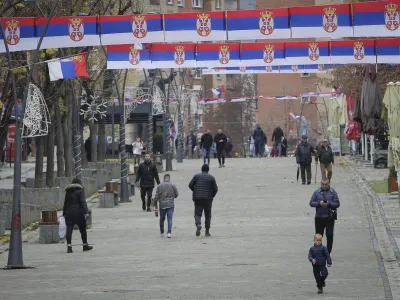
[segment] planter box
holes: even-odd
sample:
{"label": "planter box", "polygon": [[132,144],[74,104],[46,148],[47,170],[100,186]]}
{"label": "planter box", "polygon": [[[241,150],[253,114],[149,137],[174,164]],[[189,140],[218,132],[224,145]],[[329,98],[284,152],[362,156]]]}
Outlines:
{"label": "planter box", "polygon": [[388,193],[395,192],[399,191],[398,190],[398,186],[397,177],[388,177]]}

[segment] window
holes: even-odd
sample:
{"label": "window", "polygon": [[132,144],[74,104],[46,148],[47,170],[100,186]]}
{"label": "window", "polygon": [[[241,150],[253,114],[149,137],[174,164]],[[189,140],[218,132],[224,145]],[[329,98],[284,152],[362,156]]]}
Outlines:
{"label": "window", "polygon": [[221,7],[221,0],[215,0],[215,7],[216,9],[220,9]]}
{"label": "window", "polygon": [[202,0],[192,0],[192,6],[197,8],[201,8],[202,6]]}
{"label": "window", "polygon": [[173,0],[167,0],[167,4],[172,5],[173,5]]}
{"label": "window", "polygon": [[222,76],[221,78],[221,74],[216,74],[216,79],[221,80]]}
{"label": "window", "polygon": [[183,7],[184,5],[184,0],[178,0],[178,6]]}
{"label": "window", "polygon": [[301,102],[304,103],[310,103],[310,97],[308,96],[302,96],[301,98]]}
{"label": "window", "polygon": [[150,5],[160,5],[160,0],[150,0]]}
{"label": "window", "polygon": [[201,79],[202,77],[202,69],[197,68],[196,70],[195,68],[195,72],[194,77],[196,79]]}

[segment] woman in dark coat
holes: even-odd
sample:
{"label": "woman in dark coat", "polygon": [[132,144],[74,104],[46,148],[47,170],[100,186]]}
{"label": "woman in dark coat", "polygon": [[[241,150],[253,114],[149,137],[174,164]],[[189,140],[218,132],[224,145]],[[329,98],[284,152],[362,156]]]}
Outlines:
{"label": "woman in dark coat", "polygon": [[86,219],[89,215],[89,213],[81,180],[77,178],[74,178],[71,183],[65,189],[66,192],[64,205],[63,210],[63,215],[65,219],[67,227],[66,237],[67,241],[67,252],[72,254],[72,247],[71,242],[73,229],[75,224],[79,227],[83,244],[83,251],[88,251],[93,249],[93,247],[88,245],[87,240],[86,223]]}

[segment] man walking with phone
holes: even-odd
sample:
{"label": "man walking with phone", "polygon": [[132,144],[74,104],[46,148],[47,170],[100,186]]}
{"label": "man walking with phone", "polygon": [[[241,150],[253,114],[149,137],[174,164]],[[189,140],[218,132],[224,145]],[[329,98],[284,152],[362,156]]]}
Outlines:
{"label": "man walking with phone", "polygon": [[329,181],[325,177],[321,181],[321,187],[314,192],[310,201],[310,206],[316,208],[315,223],[315,233],[323,235],[326,230],[327,246],[328,252],[331,253],[333,245],[333,241],[335,220],[337,220],[337,210],[340,206],[339,198],[335,190],[330,187]]}

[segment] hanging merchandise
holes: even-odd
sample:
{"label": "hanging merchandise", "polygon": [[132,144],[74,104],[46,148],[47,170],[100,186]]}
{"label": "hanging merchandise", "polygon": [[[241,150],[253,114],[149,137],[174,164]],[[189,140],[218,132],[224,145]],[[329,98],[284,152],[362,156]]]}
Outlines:
{"label": "hanging merchandise", "polygon": [[357,122],[353,120],[349,120],[349,122],[347,128],[346,127],[345,132],[347,140],[352,141],[350,140],[359,141],[361,138],[361,132],[362,134],[360,123]]}

